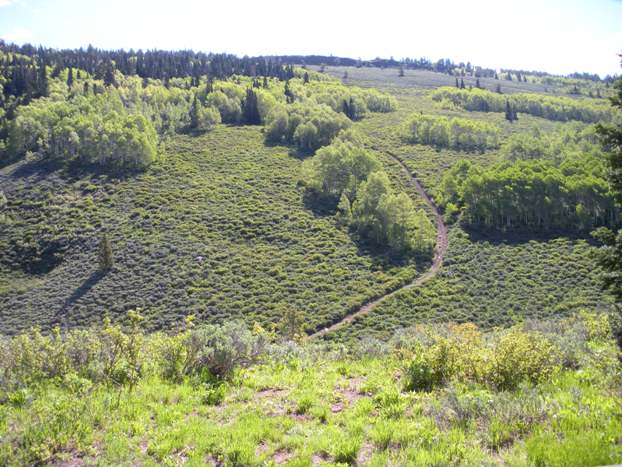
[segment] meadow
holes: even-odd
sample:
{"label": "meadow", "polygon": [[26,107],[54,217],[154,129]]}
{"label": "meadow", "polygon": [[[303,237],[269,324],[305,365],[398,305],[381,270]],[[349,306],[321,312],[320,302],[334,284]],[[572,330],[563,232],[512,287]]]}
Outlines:
{"label": "meadow", "polygon": [[252,331],[231,322],[221,328],[196,326],[173,334],[144,335],[139,326],[125,332],[109,323],[46,338],[31,332],[0,343],[7,358],[0,363],[0,461],[3,465],[48,464],[73,465],[204,465],[227,466],[281,465],[296,466],[329,465],[540,465],[561,466],[614,464],[622,458],[619,397],[620,357],[606,316],[586,313],[564,320],[530,321],[507,330],[483,332],[471,324],[419,326],[405,330],[385,343],[369,339],[353,345],[325,347],[312,342],[284,341],[256,326]]}

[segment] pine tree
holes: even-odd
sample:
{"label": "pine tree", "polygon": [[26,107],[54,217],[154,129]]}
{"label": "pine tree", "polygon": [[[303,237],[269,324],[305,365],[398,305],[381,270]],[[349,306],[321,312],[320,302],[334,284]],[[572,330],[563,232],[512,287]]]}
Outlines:
{"label": "pine tree", "polygon": [[303,82],[304,84],[308,84],[309,82],[309,76],[308,72],[305,72],[303,78]]}
{"label": "pine tree", "polygon": [[99,261],[99,271],[103,273],[107,272],[112,268],[113,264],[113,257],[111,245],[109,240],[106,234],[104,234],[101,239],[99,245],[98,259]]}
{"label": "pine tree", "polygon": [[505,119],[509,121],[509,122],[513,122],[514,120],[514,112],[509,100],[506,100],[506,106],[505,115]]}
{"label": "pine tree", "polygon": [[114,68],[112,62],[108,59],[105,64],[105,67],[103,77],[104,85],[107,86],[116,86],[116,83],[114,73]]}
{"label": "pine tree", "polygon": [[[616,231],[600,228],[597,232],[596,237],[604,243],[599,253],[599,263],[605,271],[604,280],[604,287],[611,291],[615,299],[617,313],[622,316],[622,228]],[[622,203],[622,124],[616,122],[608,124],[598,124],[597,130],[602,140],[603,146],[608,154],[608,162],[609,168],[608,172],[611,188],[618,203]],[[622,111],[622,77],[614,83],[615,95],[610,98],[612,106]],[[619,345],[622,349],[622,329],[619,328],[617,337]]]}
{"label": "pine tree", "polygon": [[197,98],[196,94],[195,94],[190,111],[190,128],[195,129],[199,128],[200,112],[200,103]]}
{"label": "pine tree", "polygon": [[457,76],[455,79],[455,84],[456,88],[460,88],[460,86]]}
{"label": "pine tree", "polygon": [[249,88],[246,93],[246,96],[243,102],[242,108],[243,112],[243,121],[247,124],[253,125],[257,125],[261,124],[261,119],[258,107],[257,95],[253,89]]}
{"label": "pine tree", "polygon": [[49,93],[49,87],[45,63],[42,59],[39,64],[38,75],[37,84],[38,82],[38,93],[40,97],[47,97]]}
{"label": "pine tree", "polygon": [[267,89],[268,87],[269,89],[269,85],[268,81],[267,76],[264,76],[263,79],[263,88]]}
{"label": "pine tree", "polygon": [[403,64],[401,67],[400,65],[398,76],[400,77],[404,77],[405,73],[404,74],[404,69]]}
{"label": "pine tree", "polygon": [[502,85],[498,84],[496,86],[496,91],[498,94],[502,94],[501,86]]}
{"label": "pine tree", "polygon": [[476,81],[476,88],[480,89],[481,87],[479,78],[477,78]]}
{"label": "pine tree", "polygon": [[463,78],[461,78],[460,83],[460,89],[465,89],[465,84]]}
{"label": "pine tree", "polygon": [[68,88],[71,88],[74,81],[73,76],[73,72],[71,66],[68,71],[67,84]]}

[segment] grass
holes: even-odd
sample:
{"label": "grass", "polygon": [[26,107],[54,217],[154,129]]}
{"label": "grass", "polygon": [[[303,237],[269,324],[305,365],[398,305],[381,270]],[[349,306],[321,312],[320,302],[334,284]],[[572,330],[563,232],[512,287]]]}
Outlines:
{"label": "grass", "polygon": [[585,308],[606,310],[611,307],[612,299],[601,291],[601,272],[593,266],[593,248],[583,239],[558,238],[544,239],[517,236],[504,239],[497,236],[487,237],[455,227],[450,232],[448,253],[441,271],[435,278],[421,287],[400,292],[379,305],[373,312],[355,319],[350,325],[327,337],[342,341],[372,335],[381,338],[388,338],[405,323],[458,321],[463,322],[474,322],[486,327],[511,324],[526,319],[543,318],[568,315]]}
{"label": "grass", "polygon": [[[291,466],[332,465],[529,465],[572,466],[613,464],[622,461],[622,415],[619,397],[619,356],[613,340],[593,337],[577,354],[579,367],[560,369],[539,384],[524,383],[510,391],[495,390],[486,385],[453,380],[428,392],[406,391],[405,366],[409,361],[407,340],[378,356],[361,353],[285,344],[281,351],[255,365],[237,370],[231,379],[218,386],[221,396],[212,399],[213,387],[191,378],[177,383],[165,381],[153,372],[146,373],[133,390],[92,383],[78,377],[26,386],[0,399],[0,464],[19,465],[35,463],[125,465],[287,465]],[[565,345],[573,344],[578,334],[569,335]],[[564,338],[565,333],[552,331],[555,337]],[[296,350],[284,355],[284,349]]]}

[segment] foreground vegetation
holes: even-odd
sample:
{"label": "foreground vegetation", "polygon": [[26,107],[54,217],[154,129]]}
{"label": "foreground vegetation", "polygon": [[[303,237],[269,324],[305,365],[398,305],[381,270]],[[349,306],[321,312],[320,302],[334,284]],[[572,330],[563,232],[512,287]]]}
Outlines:
{"label": "foreground vegetation", "polygon": [[484,334],[473,325],[419,326],[399,333],[385,344],[370,339],[352,347],[323,348],[311,343],[286,342],[258,327],[252,331],[234,322],[221,327],[194,327],[190,321],[174,335],[143,335],[138,314],[131,312],[126,330],[108,323],[86,330],[42,336],[35,331],[1,341],[3,357],[0,368],[0,462],[7,464],[79,462],[166,464],[259,465],[265,464],[308,465],[327,463],[338,465],[385,465],[389,463],[427,465],[591,465],[612,464],[622,460],[622,415],[619,398],[620,362],[607,317],[585,313],[565,320],[529,321],[505,330],[495,330]]}

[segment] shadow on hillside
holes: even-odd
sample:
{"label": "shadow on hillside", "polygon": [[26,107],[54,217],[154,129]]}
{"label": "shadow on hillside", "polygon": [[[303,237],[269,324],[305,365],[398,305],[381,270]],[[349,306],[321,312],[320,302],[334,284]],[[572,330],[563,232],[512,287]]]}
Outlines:
{"label": "shadow on hillside", "polygon": [[143,172],[137,169],[116,169],[103,167],[97,164],[89,163],[75,159],[69,162],[61,160],[52,160],[41,157],[33,157],[32,159],[14,162],[16,166],[14,170],[4,176],[15,179],[28,179],[31,183],[36,183],[44,180],[51,175],[56,175],[68,182],[75,182],[85,178],[89,178],[93,180],[98,179],[101,181],[116,180],[125,180],[133,177]]}
{"label": "shadow on hillside", "polygon": [[65,311],[78,300],[91,290],[99,281],[106,274],[99,271],[95,271],[80,285],[64,303],[61,311]]}
{"label": "shadow on hillside", "polygon": [[280,142],[276,142],[265,139],[263,144],[267,147],[272,148],[281,148],[287,150],[289,156],[297,159],[302,161],[314,155],[316,151],[307,150],[303,150],[294,146],[287,145],[286,143]]}
{"label": "shadow on hillside", "polygon": [[46,159],[36,158],[17,162],[17,167],[10,173],[10,177],[24,179],[31,178],[33,182],[41,181],[51,173],[57,172],[62,168],[62,164],[58,161],[51,161]]}
{"label": "shadow on hillside", "polygon": [[394,252],[387,247],[381,247],[369,240],[351,231],[350,234],[353,241],[357,247],[357,251],[358,255],[368,257],[372,262],[373,268],[382,268],[403,267],[411,264],[413,260],[417,266],[417,270],[426,270],[430,265],[433,258],[429,255],[422,255],[410,253],[398,253]]}
{"label": "shadow on hillside", "polygon": [[323,195],[315,190],[313,189],[305,188],[303,196],[303,203],[306,209],[310,210],[316,217],[326,217],[335,215],[337,211],[337,200],[333,197]]}
{"label": "shadow on hillside", "polygon": [[596,240],[593,238],[589,232],[584,232],[580,233],[576,232],[559,230],[542,232],[524,230],[510,231],[504,231],[493,229],[480,229],[468,226],[462,225],[464,231],[472,242],[486,242],[495,245],[518,245],[527,243],[531,241],[546,242],[561,238],[571,240],[584,240],[593,245],[597,244]]}

